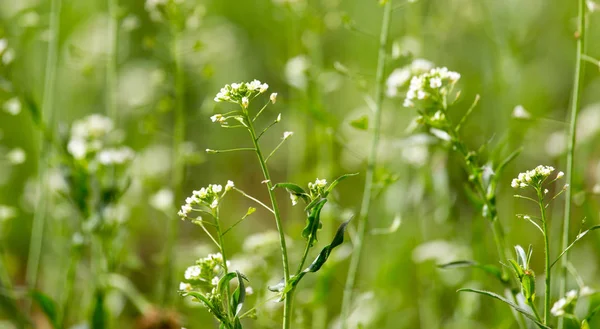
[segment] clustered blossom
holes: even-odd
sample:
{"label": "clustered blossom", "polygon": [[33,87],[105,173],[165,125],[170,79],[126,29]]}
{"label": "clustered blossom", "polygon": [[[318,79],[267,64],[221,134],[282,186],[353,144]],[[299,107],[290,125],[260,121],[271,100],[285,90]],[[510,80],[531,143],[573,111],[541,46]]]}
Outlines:
{"label": "clustered blossom", "polygon": [[255,79],[251,82],[246,82],[234,83],[225,85],[215,97],[214,100],[217,102],[221,102],[226,101],[231,103],[235,103],[241,105],[246,109],[251,99],[267,91],[269,86],[265,83],[261,83],[260,81]]}
{"label": "clustered blossom", "polygon": [[[234,183],[232,181],[228,181],[225,187],[225,191],[223,192],[223,187],[217,184],[211,184],[207,186],[209,187],[204,187],[199,190],[194,190],[191,197],[186,198],[184,206],[183,204],[178,214],[182,219],[187,218],[194,209],[194,206],[204,206],[213,209],[217,208],[219,204],[220,199],[224,196],[226,192],[230,190],[234,187]],[[224,193],[220,194],[222,192]]]}
{"label": "clustered blossom", "polygon": [[554,316],[559,317],[572,312],[573,311],[578,298],[588,296],[594,293],[592,289],[586,286],[580,289],[580,291],[575,290],[571,290],[566,293],[565,297],[561,298],[556,302],[554,304],[552,308],[551,307],[551,312]]}
{"label": "clustered blossom", "polygon": [[411,107],[428,108],[427,104],[432,102],[435,104],[441,103],[443,99],[450,91],[452,87],[460,78],[460,74],[456,72],[450,71],[445,67],[440,68],[432,68],[429,72],[416,76],[411,79],[409,89],[406,94],[404,105],[406,107]]}
{"label": "clustered blossom", "polygon": [[405,88],[407,84],[412,76],[417,76],[427,72],[431,70],[434,66],[432,62],[422,59],[414,59],[412,63],[403,67],[395,69],[390,75],[386,81],[387,90],[386,93],[388,97],[395,97],[399,95],[401,89]]}
{"label": "clustered blossom", "polygon": [[[221,298],[218,289],[218,284],[221,278],[225,273],[225,268],[222,253],[216,253],[214,254],[209,254],[207,257],[197,260],[195,265],[189,266],[184,273],[184,279],[188,282],[180,282],[179,289],[182,292],[188,292],[196,289],[204,293],[205,297],[211,301],[220,300]],[[230,266],[229,261],[226,266]]]}
{"label": "clustered blossom", "polygon": [[326,179],[322,179],[316,178],[315,182],[313,183],[308,183],[309,190],[311,194],[311,195],[316,196],[322,194],[327,184],[327,180]]}
{"label": "clustered blossom", "polygon": [[114,124],[110,118],[97,114],[92,114],[80,120],[75,121],[71,126],[70,137],[67,143],[67,152],[77,160],[94,160],[103,165],[112,165],[123,164],[133,159],[134,155],[133,150],[128,147],[114,147],[110,146],[110,135],[115,133]]}
{"label": "clustered blossom", "polygon": [[[555,169],[554,167],[540,165],[535,168],[519,174],[517,177],[512,180],[511,185],[514,188],[525,188],[529,186],[536,188],[540,188],[545,179],[551,175],[551,174]],[[565,175],[562,171],[557,174],[556,179],[559,179]]]}

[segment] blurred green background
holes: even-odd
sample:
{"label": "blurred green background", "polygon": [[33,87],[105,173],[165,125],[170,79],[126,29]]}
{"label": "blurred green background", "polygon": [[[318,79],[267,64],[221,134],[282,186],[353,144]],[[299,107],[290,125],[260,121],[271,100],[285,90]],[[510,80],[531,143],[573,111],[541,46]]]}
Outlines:
{"label": "blurred green background", "polygon": [[[153,18],[142,0],[118,0],[118,30],[116,98],[118,114],[114,119],[137,156],[128,173],[133,181],[123,201],[125,245],[119,269],[157,310],[142,316],[120,291],[109,295],[114,328],[144,327],[140,319],[176,313],[186,328],[213,328],[211,317],[205,310],[176,296],[177,285],[167,288],[173,302],[164,304],[161,283],[167,224],[178,220],[179,230],[173,269],[177,283],[186,267],[213,250],[201,229],[177,218],[177,209],[191,191],[212,183],[225,184],[227,180],[263,201],[268,199],[255,155],[245,153],[207,154],[202,150],[248,146],[249,141],[244,130],[223,129],[209,121],[212,114],[227,112],[232,106],[214,103],[213,97],[225,83],[258,79],[270,85],[269,92],[279,92],[278,102],[267,109],[265,123],[282,113],[282,122],[268,133],[263,142],[267,149],[276,146],[285,130],[295,134],[270,162],[274,182],[289,181],[305,185],[316,177],[331,180],[344,173],[361,172],[338,186],[334,202],[325,207],[323,237],[331,237],[338,224],[359,210],[371,133],[349,125],[353,120],[373,114],[368,105],[373,94],[382,8],[377,1],[311,0],[205,0],[185,2],[184,29],[175,47],[168,20]],[[575,59],[576,3],[572,1],[423,0],[410,3],[395,0],[392,19],[390,56],[385,75],[419,57],[461,73],[461,99],[453,111],[459,118],[478,93],[482,99],[461,133],[471,149],[485,144],[505,155],[523,146],[522,154],[507,168],[498,196],[500,219],[506,227],[509,245],[534,245],[533,270],[543,274],[543,236],[514,214],[536,210],[513,196],[509,181],[519,173],[542,163],[564,171],[568,110]],[[402,220],[400,226],[388,234],[369,235],[356,288],[356,304],[351,323],[369,328],[516,328],[508,307],[473,295],[456,294],[456,289],[467,286],[501,291],[500,285],[482,274],[468,270],[438,270],[436,264],[462,259],[499,264],[489,227],[465,194],[466,175],[458,156],[427,135],[407,129],[417,113],[403,107],[401,97],[385,99],[377,185],[381,189],[370,216],[369,230],[390,227],[396,217]],[[21,95],[27,94],[40,104],[43,97],[51,1],[0,0],[0,37],[7,45],[0,48],[0,206],[0,235],[7,272],[22,296],[35,204],[37,167],[53,165],[39,162],[39,135]],[[110,53],[107,0],[74,1],[62,0],[54,114],[57,130],[91,113],[107,113],[106,68]],[[599,65],[587,63],[575,163],[572,237],[580,228],[599,223],[600,165],[600,92]],[[282,306],[271,300],[265,285],[276,283],[282,275],[276,250],[255,251],[257,241],[269,247],[269,233],[276,229],[272,217],[260,209],[226,236],[229,249],[241,267],[246,266],[255,293],[248,303],[259,302],[258,319],[244,321],[247,328],[277,328]],[[324,270],[304,282],[298,297],[295,328],[336,328],[351,244],[347,241]],[[52,199],[45,230],[38,288],[53,297],[60,295],[73,219],[68,206],[53,189],[59,189],[61,179],[50,168],[48,192]],[[169,206],[157,210],[155,194],[164,189],[171,191],[171,158],[174,132],[175,80],[173,59],[181,58],[184,70],[185,150],[186,169],[183,187]],[[594,233],[574,249],[570,258],[587,285],[599,290],[600,238]],[[81,262],[70,325],[83,325],[90,312],[91,293],[89,263]],[[287,194],[279,192],[288,236],[301,248],[302,210],[291,206]],[[600,15],[590,11],[587,54],[599,57]],[[558,254],[563,198],[550,207],[553,254]],[[239,195],[232,196],[225,212],[226,223],[233,224],[251,203]],[[531,117],[516,118],[513,111],[519,104]],[[38,328],[48,327],[37,314]],[[12,328],[7,322],[0,322],[0,328]],[[600,328],[597,318],[591,328]]]}

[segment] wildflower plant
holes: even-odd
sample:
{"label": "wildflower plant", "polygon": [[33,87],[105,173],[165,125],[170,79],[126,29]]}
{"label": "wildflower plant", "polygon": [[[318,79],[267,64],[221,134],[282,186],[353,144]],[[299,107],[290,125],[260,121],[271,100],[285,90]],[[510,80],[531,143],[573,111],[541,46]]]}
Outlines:
{"label": "wildflower plant", "polygon": [[[271,93],[266,103],[257,111],[252,111],[252,105],[258,97],[266,93],[270,86],[257,80],[249,82],[232,83],[224,86],[214,98],[215,102],[224,102],[236,104],[240,108],[226,113],[212,115],[211,121],[227,128],[245,128],[248,132],[253,146],[222,150],[206,149],[207,153],[218,153],[240,151],[251,151],[256,154],[270,199],[270,206],[249,195],[229,181],[224,189],[219,185],[212,185],[194,192],[186,201],[179,212],[180,217],[190,220],[201,227],[219,248],[222,259],[217,272],[212,272],[206,277],[198,267],[189,268],[188,280],[181,285],[181,294],[192,296],[204,304],[220,323],[223,328],[241,328],[240,319],[251,314],[253,310],[240,314],[245,295],[244,288],[245,277],[242,273],[229,271],[227,261],[228,256],[222,240],[223,235],[230,230],[222,231],[219,216],[219,208],[221,201],[228,191],[233,190],[255,202],[273,215],[277,226],[282,263],[283,278],[281,282],[268,288],[279,295],[279,301],[284,301],[283,329],[291,328],[293,298],[297,285],[306,274],[318,271],[328,259],[333,249],[342,243],[347,222],[340,225],[331,243],[323,248],[312,263],[305,268],[310,249],[316,245],[318,231],[321,227],[320,214],[333,188],[342,180],[353,175],[343,175],[328,185],[326,179],[318,179],[313,183],[309,183],[307,190],[296,184],[290,183],[272,183],[267,161],[294,133],[285,132],[279,144],[266,157],[259,141],[269,129],[281,121],[281,113],[258,134],[256,128],[256,122],[269,104],[274,104],[277,99],[277,93]],[[287,189],[294,205],[301,199],[307,204],[304,210],[307,216],[306,225],[301,235],[307,242],[296,272],[291,271],[282,219],[275,193],[276,188]],[[213,236],[204,225],[209,222],[200,217],[193,217],[196,212],[207,214],[213,219],[210,223],[216,228],[217,237]],[[234,293],[230,295],[229,282],[237,277],[238,287]],[[255,211],[251,208],[232,228]],[[198,287],[195,283],[200,284],[204,287]]]}

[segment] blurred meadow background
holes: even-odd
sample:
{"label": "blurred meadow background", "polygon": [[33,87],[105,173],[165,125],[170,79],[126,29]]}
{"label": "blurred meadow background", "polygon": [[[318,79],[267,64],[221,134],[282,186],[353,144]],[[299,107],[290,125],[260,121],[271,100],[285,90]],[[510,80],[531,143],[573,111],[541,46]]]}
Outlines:
{"label": "blurred meadow background", "polygon": [[[359,213],[370,145],[382,7],[376,0],[180,0],[177,12],[167,15],[155,9],[163,0],[1,0],[0,7],[0,240],[2,283],[0,294],[0,328],[18,328],[17,313],[30,314],[35,328],[52,328],[38,304],[31,301],[33,288],[58,302],[65,300],[65,283],[73,272],[73,285],[63,322],[64,328],[88,328],[94,314],[98,283],[110,286],[102,300],[110,315],[106,328],[217,328],[206,308],[177,293],[187,267],[216,249],[199,227],[176,216],[186,197],[203,186],[234,181],[236,186],[266,203],[269,199],[255,155],[248,152],[208,154],[203,150],[248,146],[245,131],[219,128],[209,117],[233,107],[213,102],[216,94],[227,83],[257,79],[269,84],[269,93],[278,92],[277,102],[266,109],[265,116],[283,118],[261,141],[267,150],[277,146],[285,130],[295,133],[269,161],[273,182],[291,181],[303,186],[317,177],[330,181],[345,173],[360,173],[341,182],[323,211],[319,247],[329,241],[339,224]],[[538,209],[514,197],[510,182],[519,173],[543,163],[566,172],[567,135],[576,51],[577,9],[576,1],[396,0],[392,6],[380,142],[367,233],[347,326],[353,328],[517,328],[509,307],[479,295],[455,292],[463,286],[502,292],[502,284],[484,273],[473,269],[439,269],[437,265],[461,259],[500,265],[489,224],[472,202],[464,165],[458,154],[414,123],[417,112],[402,105],[408,79],[401,71],[419,58],[462,74],[454,89],[462,91],[451,115],[458,121],[479,94],[480,101],[460,132],[468,148],[476,150],[487,144],[480,163],[496,162],[522,147],[499,177],[496,203],[508,245],[534,246],[531,266],[538,275],[538,295],[543,296],[543,238],[530,224],[515,215]],[[97,253],[87,233],[94,224],[64,196],[69,193],[64,162],[54,144],[46,142],[41,128],[55,136],[67,136],[72,122],[99,113],[112,119],[119,145],[127,145],[134,153],[130,163],[113,171],[90,174],[101,182],[101,174],[121,182],[124,193],[110,210],[109,275],[99,283]],[[282,306],[266,288],[282,279],[275,221],[266,210],[260,208],[224,236],[232,265],[248,276],[253,292],[246,300],[256,306],[256,319],[242,320],[245,328],[279,328]],[[571,240],[580,230],[600,223],[600,63],[591,59],[585,65],[572,186]],[[296,294],[293,328],[340,328],[341,301],[357,223],[351,222],[346,240],[318,273],[306,278]],[[571,250],[569,259],[585,284],[599,291],[600,238],[594,231]],[[276,191],[293,260],[301,257],[304,215],[284,191]],[[600,15],[593,11],[599,6],[588,1],[587,55],[600,57]],[[561,196],[548,209],[553,258],[558,255],[565,199]],[[253,202],[235,193],[222,211],[224,226],[232,226]],[[588,305],[599,305],[600,298],[591,296]],[[600,328],[597,316],[589,328]]]}

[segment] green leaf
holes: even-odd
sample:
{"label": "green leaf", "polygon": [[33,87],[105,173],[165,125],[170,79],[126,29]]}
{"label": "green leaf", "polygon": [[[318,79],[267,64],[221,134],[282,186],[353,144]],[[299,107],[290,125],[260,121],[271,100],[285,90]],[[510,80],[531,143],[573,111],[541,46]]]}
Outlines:
{"label": "green leaf", "polygon": [[507,283],[508,279],[503,276],[502,270],[498,267],[493,265],[485,264],[480,264],[473,261],[464,260],[460,261],[456,261],[444,264],[438,265],[438,268],[444,269],[465,268],[474,268],[479,269],[495,277],[503,283]]}
{"label": "green leaf", "polygon": [[586,317],[584,321],[585,321],[589,322],[596,314],[600,313],[600,305],[599,305],[591,311],[589,313]]}
{"label": "green leaf", "polygon": [[225,295],[225,291],[228,286],[229,286],[229,282],[234,278],[236,277],[236,273],[234,272],[229,272],[220,279],[218,285],[218,291],[219,291],[221,295]]}
{"label": "green leaf", "polygon": [[327,199],[323,198],[311,209],[306,221],[306,225],[302,232],[302,236],[309,242],[309,248],[313,246],[315,241],[317,241],[317,232],[320,227],[320,214],[322,209],[327,201]]}
{"label": "green leaf", "polygon": [[564,250],[562,252],[550,266],[551,269],[565,253],[575,245],[575,243],[582,239],[585,235],[591,231],[598,229],[600,229],[600,225],[596,225],[585,231],[577,235],[576,239]]}
{"label": "green leaf", "polygon": [[482,290],[466,288],[462,288],[456,291],[459,292],[471,292],[491,297],[501,301],[507,304],[514,309],[524,315],[532,321],[541,328],[548,329],[553,329],[545,325],[539,321],[537,319],[534,315],[510,301],[499,295],[492,292]]}
{"label": "green leaf", "polygon": [[581,324],[581,325],[580,329],[590,329],[590,328],[589,324],[587,320],[583,320]]}
{"label": "green leaf", "polygon": [[333,239],[331,243],[322,249],[322,250],[315,260],[311,264],[310,266],[290,279],[290,283],[288,285],[283,291],[283,295],[289,291],[298,284],[303,277],[308,273],[312,272],[316,272],[320,269],[330,256],[332,250],[343,243],[343,239],[346,228],[350,221],[346,221],[339,226]]}
{"label": "green leaf", "polygon": [[103,329],[107,328],[108,323],[107,319],[107,315],[105,307],[105,297],[104,293],[100,291],[96,291],[95,295],[94,306],[92,313],[91,322],[91,329]]}
{"label": "green leaf", "polygon": [[327,196],[333,189],[338,184],[343,180],[349,177],[355,176],[359,174],[357,173],[353,173],[351,174],[345,174],[339,177],[332,182],[327,188],[325,192],[325,196]]}
{"label": "green leaf", "polygon": [[280,188],[285,188],[288,192],[301,198],[307,203],[311,202],[309,195],[303,188],[296,184],[284,182],[285,183],[278,183],[274,185],[271,189]]}
{"label": "green leaf", "polygon": [[51,324],[53,328],[57,329],[59,328],[58,317],[58,312],[55,301],[50,297],[38,291],[33,291],[31,294],[33,301],[38,304],[40,308]]}
{"label": "green leaf", "polygon": [[350,125],[353,127],[359,130],[368,130],[369,123],[369,119],[367,115],[364,115],[352,121],[351,120]]}
{"label": "green leaf", "polygon": [[236,273],[238,280],[238,286],[234,293],[233,294],[231,304],[232,308],[230,309],[235,310],[234,315],[236,317],[237,317],[242,309],[246,294],[244,282],[244,279],[246,279],[240,272],[236,271]]}

